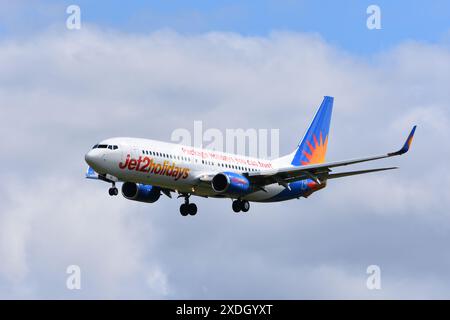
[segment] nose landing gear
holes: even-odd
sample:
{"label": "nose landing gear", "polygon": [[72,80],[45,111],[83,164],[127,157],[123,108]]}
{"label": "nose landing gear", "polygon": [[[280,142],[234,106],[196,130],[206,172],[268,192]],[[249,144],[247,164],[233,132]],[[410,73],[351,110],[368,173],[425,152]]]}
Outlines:
{"label": "nose landing gear", "polygon": [[109,190],[109,195],[112,196],[117,196],[118,194],[118,190],[115,186],[115,184],[113,181],[112,186]]}
{"label": "nose landing gear", "polygon": [[197,211],[197,207],[196,204],[192,203],[189,203],[189,199],[190,195],[188,194],[184,195],[181,196],[185,198],[185,202],[180,206],[180,212],[182,216],[192,215],[192,216],[196,215]]}

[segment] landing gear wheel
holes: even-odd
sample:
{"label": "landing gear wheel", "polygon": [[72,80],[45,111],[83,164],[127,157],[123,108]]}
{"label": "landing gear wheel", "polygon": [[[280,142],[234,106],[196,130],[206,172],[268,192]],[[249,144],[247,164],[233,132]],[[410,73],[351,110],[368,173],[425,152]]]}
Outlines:
{"label": "landing gear wheel", "polygon": [[115,187],[111,187],[109,190],[109,195],[112,196],[117,196],[118,194],[118,189]]}
{"label": "landing gear wheel", "polygon": [[232,208],[235,213],[237,213],[241,211],[241,207],[240,202],[239,200],[234,200],[232,203]]}
{"label": "landing gear wheel", "polygon": [[189,213],[188,208],[189,210],[188,204],[182,204],[180,207],[180,212],[182,216],[187,216]]}
{"label": "landing gear wheel", "polygon": [[189,203],[189,200],[190,194],[182,194],[177,197],[184,197],[185,201],[180,207],[180,212],[182,216],[192,215],[192,216],[196,215],[197,211],[197,206],[193,203]]}
{"label": "landing gear wheel", "polygon": [[241,201],[240,206],[242,211],[244,212],[248,212],[250,208],[250,206],[249,202],[244,200],[245,201]]}
{"label": "landing gear wheel", "polygon": [[197,207],[196,204],[192,203],[190,203],[187,208],[188,208],[188,213],[192,216],[196,215],[197,211]]}

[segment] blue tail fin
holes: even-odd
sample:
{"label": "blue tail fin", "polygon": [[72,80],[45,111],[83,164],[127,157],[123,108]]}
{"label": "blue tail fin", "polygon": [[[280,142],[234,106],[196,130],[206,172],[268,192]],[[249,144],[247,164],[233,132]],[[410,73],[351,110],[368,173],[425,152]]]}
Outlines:
{"label": "blue tail fin", "polygon": [[323,101],[316,114],[305,135],[299,144],[291,163],[292,165],[297,166],[312,164],[324,163],[327,149],[329,130],[334,98],[333,97],[325,96]]}

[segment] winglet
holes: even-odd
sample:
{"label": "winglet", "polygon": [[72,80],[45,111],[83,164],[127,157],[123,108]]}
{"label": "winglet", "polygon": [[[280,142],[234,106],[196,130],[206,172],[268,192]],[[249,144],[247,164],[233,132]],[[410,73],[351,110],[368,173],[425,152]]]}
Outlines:
{"label": "winglet", "polygon": [[415,125],[412,129],[405,143],[401,149],[399,151],[387,154],[390,156],[401,155],[407,152],[408,152],[409,149],[411,145],[415,131],[417,126]]}

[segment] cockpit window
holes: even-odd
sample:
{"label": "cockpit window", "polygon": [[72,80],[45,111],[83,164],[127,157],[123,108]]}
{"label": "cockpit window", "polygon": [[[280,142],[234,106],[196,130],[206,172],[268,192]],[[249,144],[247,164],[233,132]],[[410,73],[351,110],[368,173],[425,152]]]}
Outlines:
{"label": "cockpit window", "polygon": [[101,144],[97,144],[93,146],[92,149],[101,148],[107,148],[111,150],[117,150],[118,148],[118,146],[116,145],[111,145]]}

